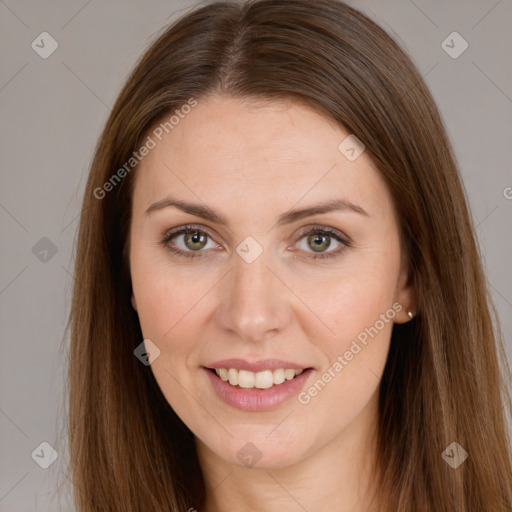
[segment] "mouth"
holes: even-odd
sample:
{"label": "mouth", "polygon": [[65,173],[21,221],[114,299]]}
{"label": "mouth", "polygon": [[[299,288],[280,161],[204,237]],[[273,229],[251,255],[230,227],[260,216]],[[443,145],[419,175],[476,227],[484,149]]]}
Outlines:
{"label": "mouth", "polygon": [[312,368],[299,369],[287,368],[278,368],[273,370],[269,369],[257,372],[253,372],[248,370],[233,368],[205,368],[223,381],[228,383],[232,386],[241,389],[267,389],[281,385],[286,382],[294,379],[305,371],[311,370]]}
{"label": "mouth", "polygon": [[314,368],[279,368],[263,370],[256,372],[234,368],[214,368],[202,367],[217,397],[230,406],[243,411],[264,411],[277,408],[298,394],[314,372]]}

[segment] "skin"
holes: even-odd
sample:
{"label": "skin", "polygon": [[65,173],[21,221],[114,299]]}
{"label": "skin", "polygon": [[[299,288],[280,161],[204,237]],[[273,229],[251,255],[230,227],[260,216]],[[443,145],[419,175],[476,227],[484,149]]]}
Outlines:
{"label": "skin", "polygon": [[[405,267],[401,270],[400,238],[391,196],[366,151],[352,163],[337,148],[349,133],[329,118],[300,103],[245,100],[215,95],[201,100],[145,158],[137,170],[130,233],[130,264],[133,289],[132,304],[138,313],[143,335],[157,345],[161,353],[150,366],[167,401],[195,435],[198,454],[207,487],[206,510],[297,511],[339,510],[358,512],[369,511],[377,419],[378,389],[388,352],[393,323],[410,321],[405,310],[415,311],[415,295]],[[250,360],[279,358],[315,368],[303,389],[307,390],[350,346],[357,336],[397,303],[403,307],[322,390],[305,405],[293,398],[274,410],[245,413],[219,400],[202,366],[223,358],[238,357]],[[341,197],[365,209],[368,216],[347,210],[316,214],[282,226],[275,225],[279,214]],[[169,196],[208,206],[228,219],[229,228],[170,206],[146,215],[147,207]],[[192,259],[170,253],[161,241],[171,229],[189,224],[208,233],[207,245],[200,249],[181,234],[168,243],[185,251],[202,251],[202,256]],[[314,260],[315,246],[304,233],[308,227],[334,229],[352,241],[349,247],[332,238],[321,246],[321,254],[341,250],[336,258]],[[248,264],[235,250],[248,235],[254,238],[264,250],[254,262]],[[236,454],[247,442],[254,443],[262,457],[254,467],[243,466]]]}

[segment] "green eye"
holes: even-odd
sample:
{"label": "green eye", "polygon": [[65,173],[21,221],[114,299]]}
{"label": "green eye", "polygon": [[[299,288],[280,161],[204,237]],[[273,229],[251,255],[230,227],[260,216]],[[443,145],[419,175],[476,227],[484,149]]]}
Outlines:
{"label": "green eye", "polygon": [[202,249],[206,245],[208,236],[204,233],[199,231],[195,231],[191,232],[189,230],[184,236],[184,243],[190,250],[194,251]]}
{"label": "green eye", "polygon": [[329,248],[331,240],[329,235],[320,235],[316,234],[314,235],[309,235],[307,238],[307,242],[309,246],[316,252],[321,252]]}
{"label": "green eye", "polygon": [[[184,226],[167,234],[162,241],[163,246],[169,251],[180,256],[191,258],[206,256],[206,249],[219,247],[207,232],[194,226]],[[317,259],[337,258],[345,248],[350,246],[349,241],[336,231],[329,228],[314,228],[302,234],[297,245],[300,251],[307,254],[306,258]],[[333,250],[328,250],[334,241],[338,243],[338,247]],[[305,248],[299,245],[305,239]],[[209,240],[212,245],[208,247]]]}
{"label": "green eye", "polygon": [[211,237],[203,230],[201,230],[193,226],[184,226],[166,235],[162,241],[163,246],[172,253],[191,258],[201,256],[204,251],[202,249],[215,247],[217,246],[212,240],[212,247],[207,247],[208,242]]}
{"label": "green eye", "polygon": [[[317,259],[324,259],[337,257],[347,247],[351,244],[335,231],[328,228],[314,228],[304,233],[300,241],[306,239],[306,247],[304,248],[298,244],[299,249],[300,249],[307,253],[315,253],[310,258]],[[334,239],[340,245],[339,249],[327,251],[330,247]]]}

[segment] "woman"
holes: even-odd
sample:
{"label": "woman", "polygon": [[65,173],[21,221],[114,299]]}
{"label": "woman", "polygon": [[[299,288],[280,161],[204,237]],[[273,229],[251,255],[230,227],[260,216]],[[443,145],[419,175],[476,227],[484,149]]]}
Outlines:
{"label": "woman", "polygon": [[504,404],[509,404],[506,383],[509,375],[498,326],[493,327],[490,300],[464,192],[445,130],[431,95],[411,60],[381,28],[355,9],[334,0],[262,0],[242,4],[221,2],[197,9],[171,25],[145,53],[119,95],[97,147],[84,198],[77,250],[71,329],[69,412],[71,465],[78,511],[247,510],[298,510],[506,512],[512,509],[512,467]]}

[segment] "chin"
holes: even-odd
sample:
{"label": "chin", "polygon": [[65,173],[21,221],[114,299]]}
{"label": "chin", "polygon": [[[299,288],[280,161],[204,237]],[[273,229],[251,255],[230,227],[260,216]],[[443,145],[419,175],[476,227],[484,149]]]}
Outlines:
{"label": "chin", "polygon": [[221,445],[215,442],[207,446],[210,450],[229,464],[241,467],[260,469],[278,469],[287,467],[295,464],[307,456],[304,450],[305,442],[287,432],[285,434],[274,439],[265,438],[272,429],[265,426],[265,432],[258,435],[232,438],[227,435],[228,439]]}

